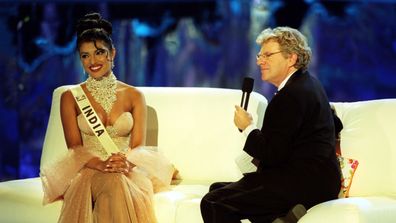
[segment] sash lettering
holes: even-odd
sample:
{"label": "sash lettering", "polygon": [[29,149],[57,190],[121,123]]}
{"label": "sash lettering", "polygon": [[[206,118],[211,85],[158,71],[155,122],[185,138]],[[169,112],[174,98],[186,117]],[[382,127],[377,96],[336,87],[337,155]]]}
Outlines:
{"label": "sash lettering", "polygon": [[[104,133],[104,130],[102,125],[101,122],[98,122],[99,118],[93,113],[93,110],[90,105],[89,105],[81,109],[85,112],[83,112],[86,119],[91,124],[92,124],[94,130],[96,135],[98,137]],[[91,116],[93,117],[90,117]]]}
{"label": "sash lettering", "polygon": [[119,152],[121,151],[119,149],[112,139],[104,127],[104,126],[99,117],[93,108],[86,96],[80,85],[77,86],[71,88],[72,95],[73,94],[79,108],[81,109],[82,113],[90,128],[94,133],[97,138],[108,155]]}

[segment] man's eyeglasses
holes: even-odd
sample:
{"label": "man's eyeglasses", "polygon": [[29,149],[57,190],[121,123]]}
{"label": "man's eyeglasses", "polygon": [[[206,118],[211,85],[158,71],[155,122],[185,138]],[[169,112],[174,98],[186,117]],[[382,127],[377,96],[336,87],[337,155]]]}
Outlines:
{"label": "man's eyeglasses", "polygon": [[265,58],[263,59],[268,60],[271,56],[282,52],[283,51],[278,51],[276,52],[270,53],[266,53],[260,54],[260,53],[256,55],[256,60],[259,60],[261,58]]}

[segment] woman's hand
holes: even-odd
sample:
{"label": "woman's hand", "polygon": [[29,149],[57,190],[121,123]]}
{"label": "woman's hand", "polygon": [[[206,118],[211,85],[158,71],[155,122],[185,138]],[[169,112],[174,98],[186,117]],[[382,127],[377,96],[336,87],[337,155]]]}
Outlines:
{"label": "woman's hand", "polygon": [[128,161],[124,153],[114,153],[105,161],[104,162],[105,166],[104,167],[104,172],[113,173],[124,173],[126,174],[130,172],[135,165]]}

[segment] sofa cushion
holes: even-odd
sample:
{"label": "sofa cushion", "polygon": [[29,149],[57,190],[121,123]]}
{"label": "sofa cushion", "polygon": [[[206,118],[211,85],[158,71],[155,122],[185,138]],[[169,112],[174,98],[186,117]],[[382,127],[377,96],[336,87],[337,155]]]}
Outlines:
{"label": "sofa cushion", "polygon": [[308,210],[307,214],[300,219],[298,223],[373,223],[388,223],[395,222],[396,216],[396,199],[388,197],[358,197],[354,198],[343,198],[322,203],[315,206]]}
{"label": "sofa cushion", "polygon": [[[153,108],[159,121],[158,130],[158,149],[174,164],[183,180],[203,183],[207,184],[216,181],[233,181],[240,178],[241,174],[233,159],[241,152],[246,137],[238,131],[233,122],[234,106],[240,102],[241,94],[239,90],[209,88],[139,88],[145,95],[147,105]],[[262,123],[262,119],[266,106],[266,101],[264,97],[254,92],[250,96],[249,107],[249,111],[257,123]],[[176,103],[179,104],[176,106],[169,106]],[[260,120],[256,119],[261,116]]]}
{"label": "sofa cushion", "polygon": [[61,208],[62,202],[57,202],[44,206],[42,204],[43,196],[42,185],[39,178],[31,178],[27,179],[10,181],[0,183],[0,207],[1,213],[0,218],[0,222],[15,223],[23,223],[27,222],[34,223],[46,223],[57,222]]}
{"label": "sofa cushion", "polygon": [[[187,222],[195,223],[193,222],[202,223],[203,221],[200,212],[199,204],[202,197],[207,193],[209,186],[205,185],[193,184],[183,184],[179,185],[173,186],[170,191],[166,191],[155,194],[154,198],[155,210],[157,218],[162,223]],[[178,216],[183,216],[186,214],[190,215],[190,221],[175,221],[175,219],[181,218]]]}
{"label": "sofa cushion", "polygon": [[349,192],[349,196],[354,197],[359,196],[396,195],[396,139],[395,135],[396,129],[396,99],[384,99],[378,100],[357,102],[339,103],[333,103],[337,114],[343,123],[344,127],[341,133],[341,148],[343,156],[353,158],[359,161],[359,168],[356,172]]}

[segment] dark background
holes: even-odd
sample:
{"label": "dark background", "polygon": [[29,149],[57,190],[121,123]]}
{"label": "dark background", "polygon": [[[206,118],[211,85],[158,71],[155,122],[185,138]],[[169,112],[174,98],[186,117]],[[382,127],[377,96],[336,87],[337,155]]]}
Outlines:
{"label": "dark background", "polygon": [[38,176],[41,151],[51,103],[52,91],[58,86],[78,83],[86,79],[75,50],[75,21],[88,12],[97,11],[113,23],[113,39],[117,52],[114,72],[118,79],[135,86],[190,86],[199,87],[240,88],[243,77],[250,76],[256,79],[254,90],[270,99],[274,91],[273,87],[261,81],[255,58],[259,48],[255,43],[255,38],[263,28],[284,25],[297,28],[307,36],[313,51],[313,60],[309,70],[322,81],[331,101],[356,101],[396,97],[396,1],[333,1],[297,0],[293,1],[237,0],[185,0],[75,1],[4,1],[0,2],[0,127],[0,181]]}

